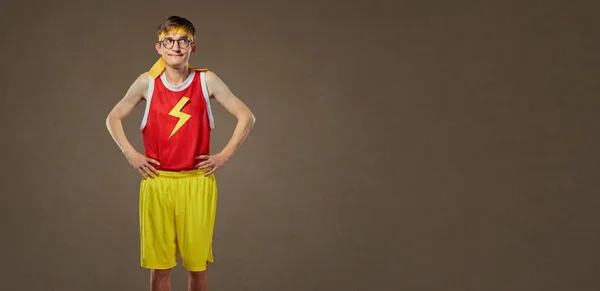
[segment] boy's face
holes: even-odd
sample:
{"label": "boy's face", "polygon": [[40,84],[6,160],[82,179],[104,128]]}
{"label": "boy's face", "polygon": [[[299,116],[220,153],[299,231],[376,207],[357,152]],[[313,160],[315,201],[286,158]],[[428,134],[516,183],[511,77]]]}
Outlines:
{"label": "boy's face", "polygon": [[168,66],[176,67],[187,66],[190,56],[195,52],[196,46],[187,35],[183,34],[173,33],[164,36],[156,45],[157,52],[160,54],[165,61]]}

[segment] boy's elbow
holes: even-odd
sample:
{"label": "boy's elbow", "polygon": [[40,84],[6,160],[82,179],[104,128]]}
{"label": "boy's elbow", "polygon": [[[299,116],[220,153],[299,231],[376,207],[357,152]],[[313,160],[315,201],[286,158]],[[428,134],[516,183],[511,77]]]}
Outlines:
{"label": "boy's elbow", "polygon": [[114,122],[114,121],[118,120],[118,117],[116,115],[114,110],[107,115],[107,116],[105,120],[105,123],[108,128],[112,127],[112,125]]}
{"label": "boy's elbow", "polygon": [[105,121],[105,125],[109,130],[111,127],[111,121],[112,119],[110,114],[106,117]]}
{"label": "boy's elbow", "polygon": [[256,121],[256,117],[250,112],[248,114],[248,123],[251,127],[252,126],[254,125]]}
{"label": "boy's elbow", "polygon": [[256,119],[252,112],[248,110],[243,110],[245,111],[242,111],[234,113],[234,115],[237,119],[239,122],[244,123],[250,126],[252,126],[256,121]]}

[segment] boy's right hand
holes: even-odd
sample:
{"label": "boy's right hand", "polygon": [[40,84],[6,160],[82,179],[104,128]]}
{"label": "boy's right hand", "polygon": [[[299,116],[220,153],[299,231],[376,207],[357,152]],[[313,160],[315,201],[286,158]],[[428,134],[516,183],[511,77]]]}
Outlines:
{"label": "boy's right hand", "polygon": [[131,165],[142,175],[143,179],[147,179],[149,176],[155,179],[155,175],[158,175],[158,171],[149,163],[152,163],[156,165],[160,165],[159,162],[151,158],[149,158],[136,151],[129,152],[125,152],[125,156]]}

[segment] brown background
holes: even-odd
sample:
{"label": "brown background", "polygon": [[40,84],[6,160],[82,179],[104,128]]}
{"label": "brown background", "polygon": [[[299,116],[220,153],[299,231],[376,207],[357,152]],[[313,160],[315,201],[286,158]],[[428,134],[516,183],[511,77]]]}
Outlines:
{"label": "brown background", "polygon": [[[253,111],[258,120],[249,138],[229,164],[217,173],[220,193],[214,243],[216,263],[209,266],[211,290],[505,290],[599,290],[600,259],[598,149],[599,80],[598,1],[193,1],[93,2],[60,0],[2,4],[2,88],[1,285],[1,290],[147,290],[148,272],[139,267],[137,206],[139,177],[123,157],[104,126],[105,117],[136,77],[155,62],[155,28],[170,15],[187,16],[198,28],[199,49],[191,63],[214,70]],[[236,121],[215,102],[216,128],[213,135],[212,149],[221,150],[232,133]],[[142,151],[139,127],[144,108],[140,106],[124,124],[132,144]],[[173,290],[185,290],[185,272],[179,264],[174,274]]]}

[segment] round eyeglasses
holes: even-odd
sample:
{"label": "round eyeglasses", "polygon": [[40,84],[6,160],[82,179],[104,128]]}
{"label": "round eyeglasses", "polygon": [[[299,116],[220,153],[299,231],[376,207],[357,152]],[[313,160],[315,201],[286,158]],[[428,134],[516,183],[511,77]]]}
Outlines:
{"label": "round eyeglasses", "polygon": [[166,38],[160,41],[159,41],[165,48],[169,49],[173,48],[174,44],[177,43],[179,48],[183,49],[187,49],[193,41],[184,38],[184,39],[175,40],[170,38]]}

